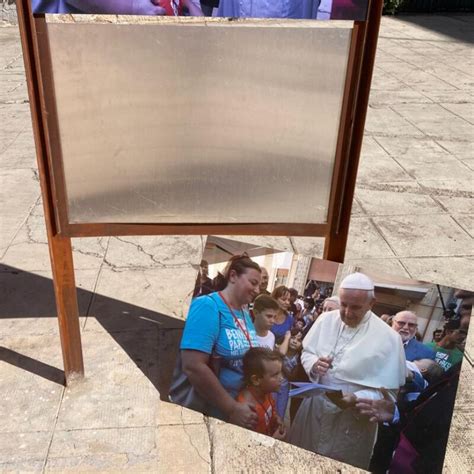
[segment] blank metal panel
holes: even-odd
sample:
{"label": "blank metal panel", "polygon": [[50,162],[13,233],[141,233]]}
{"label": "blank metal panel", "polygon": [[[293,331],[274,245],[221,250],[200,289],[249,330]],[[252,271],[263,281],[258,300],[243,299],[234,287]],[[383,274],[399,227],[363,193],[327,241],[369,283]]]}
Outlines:
{"label": "blank metal panel", "polygon": [[165,23],[148,19],[142,23],[114,23],[86,21],[64,23],[48,20],[48,30],[70,223],[325,223],[326,219],[347,64],[352,22],[337,23],[313,22],[303,27],[298,23],[240,22]]}

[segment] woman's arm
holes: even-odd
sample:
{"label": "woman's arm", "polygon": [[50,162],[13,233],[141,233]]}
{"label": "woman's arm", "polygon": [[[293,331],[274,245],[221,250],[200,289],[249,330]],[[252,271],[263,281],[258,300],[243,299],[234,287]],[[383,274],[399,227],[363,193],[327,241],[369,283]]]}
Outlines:
{"label": "woman's arm", "polygon": [[283,355],[285,356],[286,355],[288,351],[289,343],[291,336],[291,331],[287,331],[282,342],[278,347],[278,351]]}
{"label": "woman's arm", "polygon": [[255,427],[257,422],[257,416],[255,412],[255,408],[249,403],[239,403],[232,398],[224,388],[208,365],[210,356],[203,352],[192,350],[181,350],[183,369],[189,380],[198,393],[212,405],[216,407],[227,416],[230,422],[251,429]]}

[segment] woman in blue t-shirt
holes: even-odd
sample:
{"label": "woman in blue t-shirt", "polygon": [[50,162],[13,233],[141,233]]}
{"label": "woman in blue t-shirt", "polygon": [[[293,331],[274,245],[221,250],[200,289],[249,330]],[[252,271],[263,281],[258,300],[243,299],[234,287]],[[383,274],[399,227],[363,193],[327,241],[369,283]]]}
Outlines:
{"label": "woman in blue t-shirt", "polygon": [[260,267],[247,256],[234,256],[229,262],[223,274],[228,284],[222,291],[199,297],[193,300],[187,318],[180,347],[183,370],[194,388],[208,403],[212,408],[210,414],[251,429],[256,425],[257,418],[254,408],[249,404],[237,403],[234,399],[241,387],[243,379],[242,358],[249,348],[258,346],[257,335],[246,306],[258,296],[261,273]]}

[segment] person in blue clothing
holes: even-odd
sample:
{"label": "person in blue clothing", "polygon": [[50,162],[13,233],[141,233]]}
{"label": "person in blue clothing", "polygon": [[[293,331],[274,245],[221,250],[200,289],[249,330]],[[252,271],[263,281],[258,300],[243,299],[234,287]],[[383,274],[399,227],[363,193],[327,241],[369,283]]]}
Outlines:
{"label": "person in blue clothing", "polygon": [[[271,296],[277,301],[280,307],[271,330],[274,335],[277,346],[280,346],[280,351],[286,354],[294,322],[294,317],[289,311],[291,301],[290,300],[290,290],[285,286],[278,286],[273,291]],[[283,420],[284,418],[289,396],[289,381],[284,377],[283,377],[279,391],[273,395],[276,402],[277,413]]]}
{"label": "person in blue clothing", "polygon": [[33,13],[68,13],[101,14],[148,15],[152,16],[157,15],[180,16],[183,12],[183,7],[185,7],[191,16],[202,16],[203,14],[198,0],[177,0],[173,1],[167,0],[32,0],[32,7]]}
{"label": "person in blue clothing", "polygon": [[221,291],[193,299],[187,318],[180,346],[183,370],[194,388],[211,406],[210,415],[250,429],[254,428],[257,422],[255,407],[249,403],[238,403],[235,399],[243,384],[243,357],[249,348],[259,346],[256,331],[246,306],[258,296],[261,274],[260,266],[245,255],[232,257],[223,274],[227,283],[226,287]]}
{"label": "person in blue clothing", "polygon": [[157,3],[150,0],[32,0],[32,9],[33,13],[81,13],[122,14],[149,15],[166,15],[165,9]]}
{"label": "person in blue clothing", "polygon": [[406,360],[412,361],[419,359],[435,359],[435,353],[433,350],[422,343],[416,340],[415,335],[418,327],[416,314],[410,311],[400,311],[392,318],[392,327],[401,337],[405,352]]}
{"label": "person in blue clothing", "polygon": [[289,289],[285,286],[278,286],[273,291],[271,295],[278,303],[280,307],[280,309],[277,314],[274,325],[272,326],[271,330],[275,336],[276,344],[279,345],[283,342],[286,333],[292,329],[294,321],[293,315],[289,313],[290,301],[290,294]]}
{"label": "person in blue clothing", "polygon": [[246,18],[281,18],[304,19],[316,19],[320,2],[320,0],[220,0],[218,5],[217,16],[225,17]]}

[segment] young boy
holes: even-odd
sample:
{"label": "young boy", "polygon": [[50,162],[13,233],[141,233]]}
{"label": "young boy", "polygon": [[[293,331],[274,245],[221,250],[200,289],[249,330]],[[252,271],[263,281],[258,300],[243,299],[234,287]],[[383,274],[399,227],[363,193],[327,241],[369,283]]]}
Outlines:
{"label": "young boy", "polygon": [[[279,346],[275,346],[275,336],[270,330],[275,322],[280,307],[278,301],[272,297],[267,295],[260,295],[255,299],[253,308],[254,318],[254,324],[257,334],[257,338],[261,347],[266,347],[270,349],[277,349],[283,357],[282,360],[286,370],[288,363],[292,363],[295,354],[291,353],[292,349],[291,336],[290,330],[286,332],[282,342]],[[282,377],[279,389],[273,396],[276,402],[276,408],[278,416],[283,419],[284,418],[289,396],[289,384],[287,379]],[[287,357],[289,350],[291,354],[291,362],[289,362]]]}
{"label": "young boy", "polygon": [[296,326],[291,330],[291,336],[289,340],[288,347],[287,351],[284,358],[284,362],[283,362],[287,376],[291,377],[291,376],[298,364],[300,359],[300,355],[302,348],[302,330]]}
{"label": "young boy", "polygon": [[257,339],[261,347],[266,347],[273,350],[275,346],[275,336],[270,330],[274,323],[279,309],[279,304],[275,299],[268,295],[263,294],[256,298],[253,305],[254,323],[257,335]]}
{"label": "young boy", "polygon": [[268,435],[280,440],[284,440],[286,433],[281,420],[277,415],[275,403],[271,393],[279,390],[282,378],[282,373],[283,357],[278,351],[272,350],[266,347],[254,347],[249,349],[243,358],[244,387],[238,395],[236,400],[241,403],[254,403],[258,419],[257,425],[255,431]]}

